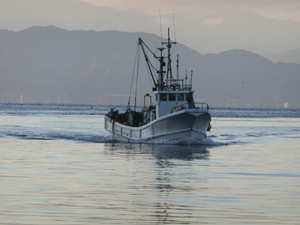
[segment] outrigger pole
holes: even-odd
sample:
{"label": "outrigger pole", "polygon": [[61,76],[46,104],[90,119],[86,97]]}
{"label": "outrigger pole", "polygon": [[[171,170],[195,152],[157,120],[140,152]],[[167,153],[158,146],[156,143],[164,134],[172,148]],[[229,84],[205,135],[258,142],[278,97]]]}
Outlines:
{"label": "outrigger pole", "polygon": [[157,87],[157,84],[154,77],[153,73],[151,69],[151,65],[153,67],[150,61],[149,60],[144,48],[145,45],[147,49],[155,56],[155,55],[144,42],[141,38],[137,39],[139,40],[139,45],[141,46],[146,62],[151,75],[152,79],[153,82],[155,87]]}

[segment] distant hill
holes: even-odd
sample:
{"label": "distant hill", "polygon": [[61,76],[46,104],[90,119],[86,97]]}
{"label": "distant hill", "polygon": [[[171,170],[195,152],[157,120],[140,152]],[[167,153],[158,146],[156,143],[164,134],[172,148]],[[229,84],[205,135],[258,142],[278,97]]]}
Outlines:
{"label": "distant hill", "polygon": [[[16,102],[22,97],[24,103],[71,103],[94,104],[127,104],[132,75],[138,36],[142,38],[153,50],[160,46],[161,38],[153,34],[112,31],[97,32],[93,31],[68,31],[52,26],[45,27],[33,27],[17,32],[0,30],[0,102]],[[274,63],[257,54],[242,50],[232,50],[216,54],[209,54],[203,55],[181,44],[177,44],[173,56],[176,62],[176,54],[180,53],[180,74],[184,74],[186,70],[193,70],[193,87],[196,91],[195,97],[197,101],[206,101],[212,106],[239,107],[282,107],[287,102],[292,108],[300,108],[300,64]],[[150,78],[144,68],[141,68],[140,85],[138,92],[142,96],[147,92],[151,94]],[[142,104],[142,97],[137,100]]]}
{"label": "distant hill", "polygon": [[266,57],[274,62],[280,62],[291,63],[295,63],[300,64],[300,48],[298,49],[289,51],[273,54],[266,55]]}

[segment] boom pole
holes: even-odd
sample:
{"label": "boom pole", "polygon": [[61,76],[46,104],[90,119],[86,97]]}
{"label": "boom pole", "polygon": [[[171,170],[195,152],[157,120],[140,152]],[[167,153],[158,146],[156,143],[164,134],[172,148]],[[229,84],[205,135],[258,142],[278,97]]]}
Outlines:
{"label": "boom pole", "polygon": [[[146,53],[144,47],[145,44],[141,38],[139,38],[139,45],[141,46],[146,62],[151,75],[151,77],[155,87],[157,87],[157,83],[156,82],[152,71],[150,66],[150,62]],[[155,55],[152,51],[150,52]],[[149,49],[147,46],[146,47]]]}

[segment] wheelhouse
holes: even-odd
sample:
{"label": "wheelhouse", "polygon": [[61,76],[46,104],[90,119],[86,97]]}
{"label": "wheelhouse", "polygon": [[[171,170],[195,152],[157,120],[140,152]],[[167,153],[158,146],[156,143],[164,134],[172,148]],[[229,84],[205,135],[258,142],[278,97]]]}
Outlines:
{"label": "wheelhouse", "polygon": [[187,95],[192,92],[192,86],[187,84],[184,84],[184,79],[180,79],[176,78],[178,79],[168,79],[167,78],[165,86],[164,84],[159,86],[158,88],[159,89],[154,92],[155,93],[156,103],[156,118],[166,115],[172,112],[172,109],[176,106],[180,105],[183,107],[185,106],[187,102],[186,101]]}

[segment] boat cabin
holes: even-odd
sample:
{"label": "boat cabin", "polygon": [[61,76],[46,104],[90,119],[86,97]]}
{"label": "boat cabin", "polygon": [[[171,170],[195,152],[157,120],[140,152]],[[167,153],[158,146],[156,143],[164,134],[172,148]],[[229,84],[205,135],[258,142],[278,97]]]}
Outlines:
{"label": "boat cabin", "polygon": [[156,103],[156,118],[169,114],[169,113],[188,108],[187,99],[186,101],[187,97],[190,93],[193,93],[191,85],[184,84],[183,79],[167,79],[166,82],[168,84],[160,86],[159,90],[155,91]]}

